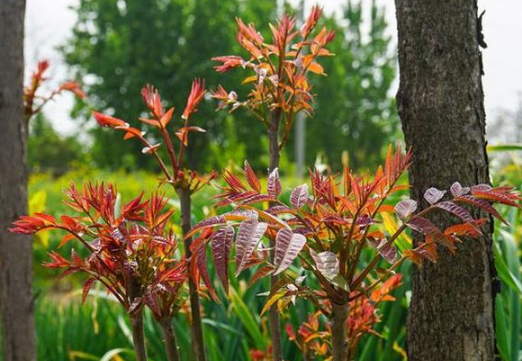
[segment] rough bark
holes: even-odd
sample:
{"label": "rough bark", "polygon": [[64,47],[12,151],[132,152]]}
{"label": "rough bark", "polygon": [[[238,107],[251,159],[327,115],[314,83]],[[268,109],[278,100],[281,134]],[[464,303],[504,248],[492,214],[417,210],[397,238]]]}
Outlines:
{"label": "rough bark", "polygon": [[[484,99],[481,79],[482,69],[481,54],[478,43],[480,28],[478,24],[476,0],[430,1],[396,0],[399,48],[400,84],[397,101],[407,145],[413,149],[413,164],[409,173],[412,197],[425,206],[423,191],[432,186],[447,190],[455,180],[467,185],[489,182],[488,161],[486,152]],[[475,241],[467,241],[460,245],[455,256],[442,251],[436,264],[426,264],[423,268],[413,270],[413,291],[408,322],[407,350],[410,361],[477,361],[494,360],[495,347],[494,328],[494,267],[492,256],[491,225],[486,228],[486,236]],[[451,223],[451,216],[437,215],[434,219],[441,227]]]}
{"label": "rough bark", "polygon": [[[202,322],[200,301],[196,285],[190,276],[189,278],[189,289],[191,313],[191,322],[190,326],[192,345],[195,360],[200,361],[206,361],[206,356],[204,340],[202,326]],[[191,195],[189,190],[184,188],[178,188],[177,191],[180,201],[182,231],[184,235],[189,233],[191,227]],[[191,254],[190,245],[193,239],[189,238],[184,240],[186,257],[190,258]]]}
{"label": "rough bark", "polygon": [[2,324],[2,361],[36,361],[34,318],[34,302],[32,292],[32,237],[10,233],[8,229],[19,216],[27,214],[27,183],[26,154],[27,127],[24,114],[23,99],[23,85],[24,57],[23,53],[25,4],[25,0],[1,0],[0,5],[0,177],[0,312]]}
{"label": "rough bark", "polygon": [[136,357],[136,361],[147,361],[147,356],[146,349],[144,332],[143,311],[140,311],[135,314],[131,316],[131,324],[133,340]]}
{"label": "rough bark", "polygon": [[172,325],[172,319],[166,319],[161,321],[161,326],[163,331],[164,337],[164,345],[168,361],[181,361],[178,348],[177,341],[174,329]]}
{"label": "rough bark", "polygon": [[335,303],[332,303],[332,343],[333,361],[351,361],[349,353],[349,349],[347,341],[346,326],[349,312],[349,308],[348,304],[339,305]]}
{"label": "rough bark", "polygon": [[[269,175],[274,169],[279,167],[280,152],[279,151],[279,126],[281,118],[281,111],[278,109],[271,112],[269,128],[268,129],[269,153]],[[279,314],[278,312],[277,305],[270,306],[269,315],[269,319],[272,347],[272,352],[273,360],[277,361],[281,361],[283,360],[281,340],[281,334]],[[271,276],[271,288],[278,282],[278,276]],[[270,239],[270,246],[273,250],[275,247],[275,240]],[[273,261],[274,256],[274,252],[270,251],[270,260]]]}

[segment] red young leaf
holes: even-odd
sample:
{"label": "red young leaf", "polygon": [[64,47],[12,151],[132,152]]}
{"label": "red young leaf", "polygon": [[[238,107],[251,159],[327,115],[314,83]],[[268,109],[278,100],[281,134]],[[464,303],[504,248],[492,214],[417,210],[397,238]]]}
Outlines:
{"label": "red young leaf", "polygon": [[427,219],[419,216],[416,216],[409,220],[410,221],[406,224],[412,229],[427,236],[431,236],[436,242],[441,244],[448,248],[450,251],[454,251],[455,247],[453,243],[448,236],[441,232],[441,231],[437,226]]}
{"label": "red young leaf", "polygon": [[291,194],[290,201],[293,207],[296,208],[300,208],[305,205],[307,201],[309,196],[308,191],[308,184],[304,184],[297,187],[293,190]]}
{"label": "red young leaf", "polygon": [[383,239],[377,246],[376,244],[376,248],[381,256],[387,261],[391,263],[395,262],[397,255],[397,251],[395,247],[391,244],[388,244],[388,240],[387,239]]}
{"label": "red young leaf", "polygon": [[240,274],[245,267],[257,244],[264,234],[268,225],[267,223],[261,223],[254,219],[245,219],[240,225],[236,240],[236,254],[235,258],[236,268],[236,276]]}
{"label": "red young leaf", "polygon": [[209,292],[212,299],[217,302],[218,298],[215,292],[212,282],[211,282],[208,270],[206,252],[206,246],[205,242],[201,242],[199,246],[196,251],[196,263],[202,279]]}
{"label": "red young leaf", "polygon": [[450,191],[453,196],[454,197],[458,197],[466,194],[469,193],[470,189],[469,187],[462,187],[460,183],[459,182],[454,182],[450,188]]}
{"label": "red young leaf", "polygon": [[245,160],[244,165],[244,170],[247,182],[253,190],[257,192],[261,192],[261,184],[258,178],[253,170],[249,164],[247,160]]}
{"label": "red young leaf", "polygon": [[450,201],[445,201],[447,202],[441,202],[437,204],[436,203],[436,207],[442,209],[455,215],[464,221],[464,222],[473,223],[475,222],[474,218],[471,215],[467,210],[461,207]]}
{"label": "red young leaf", "polygon": [[286,228],[282,228],[277,234],[276,239],[274,263],[275,267],[277,268],[275,274],[276,275],[282,272],[289,267],[298,254],[302,249],[306,243],[306,239],[303,235],[299,234],[293,234],[291,230]]}
{"label": "red young leaf", "polygon": [[278,168],[275,168],[270,174],[267,181],[268,195],[269,195],[275,199],[278,197],[281,192],[281,185],[278,170]]}
{"label": "red young leaf", "polygon": [[212,236],[211,241],[212,252],[214,260],[216,272],[224,287],[226,292],[228,293],[228,271],[229,257],[232,245],[234,234],[234,229],[231,225],[220,229]]}
{"label": "red young leaf", "polygon": [[506,224],[508,223],[493,206],[488,202],[482,199],[467,195],[463,195],[456,198],[456,200],[473,205],[485,211],[501,221]]}
{"label": "red young leaf", "polygon": [[120,119],[107,115],[95,111],[94,110],[93,115],[98,123],[102,126],[104,127],[119,128],[128,128],[129,124],[126,122]]}
{"label": "red young leaf", "polygon": [[84,304],[88,294],[91,288],[95,281],[95,278],[89,278],[84,284],[82,292],[82,304]]}
{"label": "red young leaf", "polygon": [[260,267],[250,278],[248,285],[249,287],[251,286],[260,279],[274,272],[274,267],[271,265],[265,265],[267,266]]}
{"label": "red young leaf", "polygon": [[413,200],[409,199],[407,199],[399,202],[394,208],[397,215],[401,220],[403,220],[407,218],[413,214],[417,208],[417,202]]}
{"label": "red young leaf", "polygon": [[310,250],[310,254],[315,263],[317,269],[326,279],[330,281],[334,278],[339,274],[339,261],[337,257],[333,252],[327,251],[316,253],[312,250]]}
{"label": "red young leaf", "polygon": [[424,198],[432,205],[436,203],[443,197],[446,192],[447,191],[442,191],[436,188],[432,187],[428,189],[427,189],[424,194]]}

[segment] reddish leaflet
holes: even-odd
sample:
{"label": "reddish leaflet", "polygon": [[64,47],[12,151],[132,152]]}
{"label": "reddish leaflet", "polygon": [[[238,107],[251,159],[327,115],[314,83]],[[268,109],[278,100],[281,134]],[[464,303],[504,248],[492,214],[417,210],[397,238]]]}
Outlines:
{"label": "reddish leaflet", "polygon": [[[296,19],[285,14],[275,26],[270,24],[272,35],[272,43],[267,42],[257,30],[253,24],[246,25],[241,19],[236,19],[238,27],[237,39],[239,44],[247,51],[249,58],[234,55],[215,57],[214,61],[222,63],[214,68],[219,72],[223,73],[235,68],[242,68],[247,70],[252,74],[244,79],[243,83],[251,84],[250,92],[244,101],[239,100],[235,91],[227,92],[221,85],[212,96],[221,101],[218,110],[230,106],[230,112],[242,107],[253,113],[269,130],[278,132],[281,127],[281,143],[276,145],[278,150],[283,148],[288,138],[297,113],[304,111],[310,115],[313,111],[312,104],[314,96],[311,92],[311,86],[306,78],[309,73],[325,75],[323,68],[318,62],[318,58],[333,55],[325,48],[334,38],[334,32],[330,31],[325,27],[315,32],[317,24],[322,15],[322,11],[319,7],[315,6],[306,22],[299,30],[295,28]],[[274,124],[274,111],[278,114]]]}
{"label": "reddish leaflet", "polygon": [[[321,57],[334,55],[325,48],[334,38],[334,33],[325,27],[315,32],[322,10],[316,5],[301,29],[296,29],[296,19],[285,14],[274,27],[271,23],[272,43],[267,42],[252,24],[247,25],[240,19],[236,19],[238,27],[237,40],[249,55],[246,59],[238,55],[220,56],[212,60],[222,63],[214,68],[219,72],[225,72],[238,67],[248,69],[251,75],[244,79],[243,83],[253,84],[246,100],[240,101],[235,91],[227,92],[221,85],[212,96],[221,101],[218,109],[230,106],[232,112],[240,106],[253,113],[267,128],[269,147],[269,172],[279,167],[280,152],[286,143],[296,117],[299,112],[310,114],[312,110],[313,95],[307,77],[309,73],[325,75],[323,68],[317,61]],[[274,360],[282,361],[280,326],[277,310],[273,307],[270,311],[270,326]],[[272,276],[271,280],[272,286],[277,282],[277,276]]]}
{"label": "reddish leaflet", "polygon": [[[388,279],[368,296],[359,297],[349,303],[349,312],[347,324],[347,335],[349,354],[354,356],[360,339],[366,334],[381,336],[373,330],[373,326],[381,321],[378,312],[378,308],[381,302],[388,302],[395,301],[394,297],[389,294],[400,285],[402,275],[396,274]],[[331,358],[332,352],[331,343],[332,333],[330,324],[320,324],[321,310],[309,316],[307,321],[300,325],[296,334],[292,326],[288,323],[286,330],[289,339],[295,343],[302,352],[305,361],[309,360]],[[321,306],[331,312],[331,305],[326,299]]]}
{"label": "reddish leaflet", "polygon": [[[199,190],[217,176],[216,172],[201,176],[196,171],[183,168],[183,157],[185,149],[188,145],[190,132],[205,132],[205,130],[197,126],[190,125],[190,118],[195,113],[206,92],[204,82],[200,80],[194,80],[191,89],[182,117],[183,126],[176,130],[175,135],[180,145],[176,148],[168,128],[173,116],[174,108],[164,110],[158,91],[148,84],[142,91],[142,97],[149,111],[150,118],[139,118],[140,121],[158,129],[163,143],[151,143],[140,130],[131,126],[123,120],[96,112],[94,112],[94,116],[100,125],[116,129],[125,132],[124,139],[136,138],[144,145],[143,153],[152,155],[158,163],[165,177],[163,181],[172,185],[180,198],[181,218],[181,224],[184,235],[191,229],[191,195]],[[191,277],[189,281],[191,313],[191,328],[193,352],[198,361],[206,361],[206,356],[203,337],[200,309],[200,303],[195,280],[198,277]],[[185,256],[188,260],[191,256],[191,244],[193,240],[189,237],[185,237]],[[169,162],[165,163],[158,152],[158,148],[162,145],[167,148]]]}
{"label": "reddish leaflet", "polygon": [[33,73],[29,84],[24,87],[24,105],[26,118],[28,122],[32,117],[40,112],[44,106],[58,95],[66,91],[73,93],[77,97],[82,99],[87,97],[81,89],[77,82],[70,81],[64,82],[56,89],[45,95],[36,94],[41,87],[50,78],[44,77],[49,67],[49,62],[45,60],[38,62],[37,68]]}
{"label": "reddish leaflet", "polygon": [[[282,275],[281,279],[272,287],[264,311],[275,305],[282,310],[297,297],[307,298],[331,321],[332,333],[331,347],[334,361],[353,360],[353,351],[360,334],[352,334],[347,326],[354,322],[350,318],[350,306],[356,301],[361,302],[393,275],[399,266],[408,259],[420,265],[426,260],[433,262],[437,261],[437,248],[442,247],[454,252],[461,237],[475,238],[482,234],[480,228],[485,219],[476,219],[461,205],[472,205],[504,221],[492,204],[497,203],[521,208],[517,202],[522,199],[509,187],[492,187],[480,184],[469,188],[455,182],[449,193],[432,188],[426,190],[425,199],[431,206],[419,212],[414,200],[403,200],[394,207],[386,202],[388,197],[404,187],[396,185],[399,178],[409,165],[410,153],[403,155],[399,148],[394,154],[390,147],[384,167],[380,167],[372,178],[355,176],[346,167],[341,177],[323,176],[316,172],[310,173],[311,195],[307,183],[295,188],[291,194],[289,205],[280,200],[281,185],[276,168],[269,176],[266,191],[262,191],[259,180],[246,162],[244,173],[247,183],[229,172],[224,177],[227,184],[220,196],[219,205],[232,205],[236,208],[231,212],[208,219],[195,226],[192,233],[202,230],[215,229],[207,238],[212,247],[216,269],[224,269],[234,240],[234,229],[238,228],[235,240],[235,259],[236,275],[253,265],[261,265],[252,278],[257,279],[274,274]],[[303,284],[301,278],[295,279],[285,272],[295,261],[317,279],[320,289],[314,289]],[[461,222],[444,230],[440,229],[425,216],[435,211],[444,211],[452,214]],[[376,225],[383,221],[383,213],[395,214],[403,223],[394,234],[385,234]],[[425,235],[424,242],[413,248],[398,242],[400,235],[408,228]],[[266,256],[264,238],[275,244],[275,257],[273,262]],[[364,249],[375,250],[375,256],[368,262],[363,262],[361,255]],[[331,307],[322,306],[325,299]],[[228,247],[217,247],[221,243],[225,243]],[[226,277],[220,277],[226,286]],[[362,329],[363,334],[370,329]]]}
{"label": "reddish leaflet", "polygon": [[[117,193],[114,185],[95,185],[87,183],[81,192],[72,184],[66,192],[68,199],[65,204],[73,211],[81,214],[77,216],[62,215],[59,220],[50,215],[38,213],[33,216],[24,216],[14,223],[15,228],[10,231],[26,234],[34,234],[42,230],[57,229],[65,231],[60,247],[74,241],[89,252],[88,256],[83,258],[73,250],[68,259],[55,252],[50,253],[52,261],[46,264],[47,267],[64,269],[63,275],[79,272],[84,273],[88,276],[83,288],[83,302],[95,282],[101,283],[107,290],[128,312],[131,319],[135,349],[138,361],[146,360],[142,313],[144,305],[149,307],[157,321],[161,323],[170,322],[185,300],[183,293],[184,286],[187,279],[187,265],[185,260],[176,259],[177,240],[168,226],[173,210],[166,210],[167,200],[158,194],[153,194],[149,200],[143,200],[142,194],[126,204],[119,210],[116,205]],[[173,334],[166,334],[166,342],[177,343]],[[180,360],[175,347],[176,353],[168,360]]]}

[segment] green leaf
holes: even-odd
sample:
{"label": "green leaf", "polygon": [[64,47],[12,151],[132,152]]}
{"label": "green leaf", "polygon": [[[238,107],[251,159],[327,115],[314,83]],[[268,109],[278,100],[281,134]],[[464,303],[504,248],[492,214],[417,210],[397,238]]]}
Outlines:
{"label": "green leaf", "polygon": [[261,332],[259,325],[261,323],[257,320],[252,311],[244,302],[241,296],[237,292],[235,288],[231,287],[230,290],[230,297],[232,306],[237,316],[240,320],[242,324],[245,328],[248,334],[253,338],[254,344],[257,349],[266,349],[267,345],[266,339]]}
{"label": "green leaf", "polygon": [[509,269],[506,263],[503,258],[498,244],[495,241],[494,250],[495,264],[498,275],[502,281],[512,289],[522,295],[522,284],[519,279],[517,279]]}
{"label": "green leaf", "polygon": [[487,151],[491,152],[508,151],[521,151],[522,149],[522,144],[497,144],[495,145],[488,145],[487,147]]}

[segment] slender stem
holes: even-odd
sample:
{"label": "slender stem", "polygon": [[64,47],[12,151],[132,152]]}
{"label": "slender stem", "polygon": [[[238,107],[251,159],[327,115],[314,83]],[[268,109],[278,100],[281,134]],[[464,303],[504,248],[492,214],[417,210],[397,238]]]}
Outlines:
{"label": "slender stem", "polygon": [[175,154],[171,138],[167,130],[161,124],[161,133],[167,148],[170,160],[172,164],[173,177],[176,178],[178,169],[176,156]]}
{"label": "slender stem", "polygon": [[340,305],[332,302],[332,341],[333,361],[349,361],[349,346],[347,340],[347,331],[346,327],[348,318],[349,311],[349,307],[348,303]]}
{"label": "slender stem", "polygon": [[169,318],[165,318],[167,319],[161,320],[160,324],[162,328],[164,336],[164,346],[168,361],[179,361],[181,360],[177,343],[177,341],[174,329],[172,325],[172,320]]}
{"label": "slender stem", "polygon": [[[199,296],[196,285],[191,277],[189,277],[189,288],[191,312],[192,321],[190,326],[192,341],[192,346],[193,352],[197,361],[206,361],[206,355],[202,327],[202,321]],[[189,189],[185,188],[176,188],[176,192],[179,194],[181,213],[181,225],[184,236],[189,233],[191,228],[191,194]],[[186,259],[190,259],[191,255],[190,246],[192,242],[192,238],[190,237],[185,239],[184,243],[185,247],[185,255]]]}
{"label": "slender stem", "polygon": [[[377,264],[381,257],[380,253],[377,252],[373,259],[372,260],[369,264],[354,281],[352,284],[352,289],[355,289],[361,283]],[[406,224],[403,224],[391,237],[387,242],[385,246],[384,247],[390,246],[406,228]]]}
{"label": "slender stem", "polygon": [[269,172],[272,172],[274,169],[279,167],[280,154],[279,149],[279,128],[281,116],[281,111],[279,108],[270,112],[270,121],[268,129],[269,153]]}
{"label": "slender stem", "polygon": [[[279,125],[281,117],[281,110],[278,108],[270,113],[270,124],[268,129],[269,149],[269,173],[271,173],[274,169],[279,167],[279,161],[280,157],[279,150]],[[281,343],[281,336],[280,323],[277,305],[270,306],[269,318],[272,347],[273,361],[282,361],[283,359]],[[270,238],[270,259],[272,263],[274,258],[275,240]],[[278,282],[278,276],[271,276],[271,289]]]}
{"label": "slender stem", "polygon": [[136,355],[136,361],[147,361],[147,357],[145,344],[144,329],[143,317],[142,310],[133,315],[131,315],[131,320],[132,332],[134,347]]}

